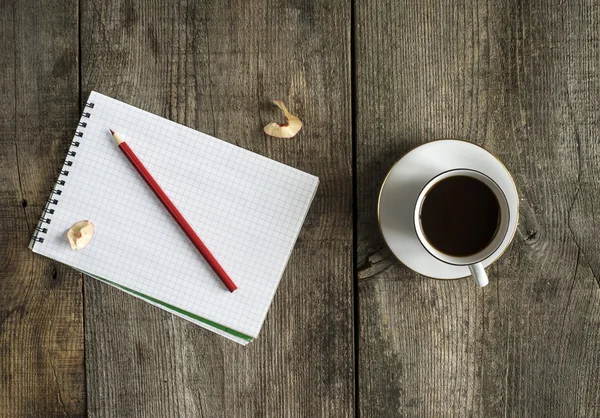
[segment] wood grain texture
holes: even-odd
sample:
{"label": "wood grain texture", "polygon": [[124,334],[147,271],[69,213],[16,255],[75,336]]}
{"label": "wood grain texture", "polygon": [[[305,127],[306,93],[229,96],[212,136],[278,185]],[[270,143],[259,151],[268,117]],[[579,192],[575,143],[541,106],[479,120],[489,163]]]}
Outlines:
{"label": "wood grain texture", "polygon": [[[83,97],[95,90],[319,176],[322,183],[259,338],[244,348],[100,283],[86,278],[85,288],[86,354],[89,415],[94,416],[350,416],[354,414],[352,294],[352,240],[350,84],[350,5],[341,1],[205,1],[82,1],[82,75]],[[290,110],[301,117],[306,126],[296,139],[284,140],[265,137],[261,127],[273,120],[283,120],[270,99],[283,99]]]}
{"label": "wood grain texture", "polygon": [[[502,416],[587,417],[600,415],[600,294],[599,287],[600,267],[599,178],[600,43],[599,4],[591,1],[541,2],[498,1],[402,2],[380,1],[356,2],[358,235],[360,320],[359,357],[360,416]],[[479,291],[469,280],[439,281],[423,278],[400,264],[387,251],[377,228],[376,209],[378,190],[390,166],[406,151],[433,138],[460,137],[483,146],[503,160],[515,178],[521,198],[519,231],[510,249],[490,270],[490,285]]]}
{"label": "wood grain texture", "polygon": [[0,251],[2,258],[0,265],[0,416],[12,417],[27,416],[82,416],[85,412],[85,385],[81,275],[67,268],[33,253],[27,247],[42,210],[57,177],[78,119],[77,16],[77,1],[3,1],[0,6],[0,45],[2,52],[0,64]]}

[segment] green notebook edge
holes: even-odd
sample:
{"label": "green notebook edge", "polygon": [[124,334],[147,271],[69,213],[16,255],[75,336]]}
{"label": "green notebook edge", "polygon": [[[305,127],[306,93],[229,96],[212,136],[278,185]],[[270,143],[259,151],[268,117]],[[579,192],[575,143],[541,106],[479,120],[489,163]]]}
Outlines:
{"label": "green notebook edge", "polygon": [[249,336],[240,332],[220,324],[192,313],[170,304],[139,292],[132,289],[82,270],[78,270],[89,276],[135,295],[141,298],[157,304],[188,317],[211,326],[231,335],[242,339],[249,342],[253,341],[254,337]]}

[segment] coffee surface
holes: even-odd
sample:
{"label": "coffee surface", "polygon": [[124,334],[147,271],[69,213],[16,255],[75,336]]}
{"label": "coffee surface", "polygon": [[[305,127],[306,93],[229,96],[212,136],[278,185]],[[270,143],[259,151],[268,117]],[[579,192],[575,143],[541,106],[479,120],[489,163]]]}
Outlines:
{"label": "coffee surface", "polygon": [[495,235],[499,224],[500,208],[496,196],[488,186],[479,180],[468,176],[454,176],[443,179],[431,188],[427,194],[422,204],[420,216],[421,225],[426,238],[430,244],[438,250],[449,255],[459,257],[469,256],[482,250],[491,242]]}

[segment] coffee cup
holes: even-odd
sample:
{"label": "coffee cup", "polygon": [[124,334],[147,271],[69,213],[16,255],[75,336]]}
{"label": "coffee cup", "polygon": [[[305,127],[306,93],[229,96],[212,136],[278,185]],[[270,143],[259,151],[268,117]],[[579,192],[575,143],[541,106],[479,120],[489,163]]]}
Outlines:
{"label": "coffee cup", "polygon": [[443,172],[429,181],[421,191],[416,202],[414,214],[414,224],[416,235],[423,246],[432,256],[445,263],[456,266],[467,266],[475,283],[482,288],[489,282],[482,262],[493,254],[500,246],[505,239],[508,232],[510,213],[510,208],[505,194],[500,186],[488,176],[478,171],[469,169],[456,169]]}

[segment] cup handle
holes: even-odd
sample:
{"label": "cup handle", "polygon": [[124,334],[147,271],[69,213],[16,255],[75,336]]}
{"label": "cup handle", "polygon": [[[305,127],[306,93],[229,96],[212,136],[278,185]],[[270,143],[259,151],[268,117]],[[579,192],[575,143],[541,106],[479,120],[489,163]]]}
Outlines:
{"label": "cup handle", "polygon": [[468,266],[473,279],[478,286],[482,287],[486,286],[489,282],[487,274],[481,262],[476,264],[470,265]]}

